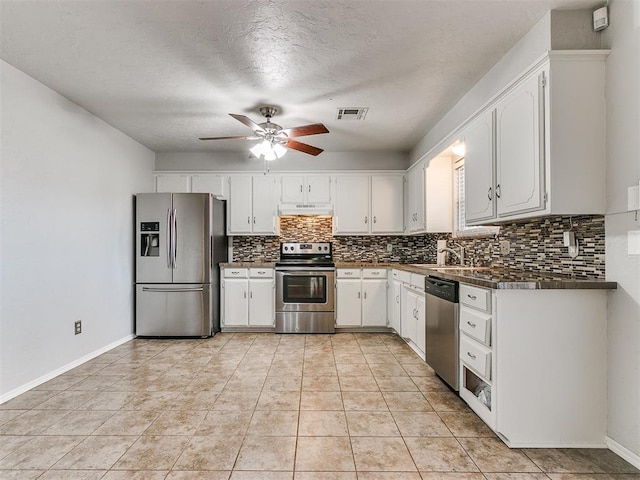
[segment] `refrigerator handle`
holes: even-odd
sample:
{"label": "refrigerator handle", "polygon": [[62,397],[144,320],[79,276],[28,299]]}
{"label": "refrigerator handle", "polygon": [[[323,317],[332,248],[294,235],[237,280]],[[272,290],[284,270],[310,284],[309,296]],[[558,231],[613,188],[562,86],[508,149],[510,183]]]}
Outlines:
{"label": "refrigerator handle", "polygon": [[177,230],[177,209],[173,209],[173,226],[172,230],[173,236],[172,242],[173,254],[173,258],[172,260],[174,270],[177,268],[177,240],[178,242],[177,235],[178,237]]}
{"label": "refrigerator handle", "polygon": [[168,209],[167,212],[166,229],[167,263],[167,268],[172,268],[171,242],[171,209]]}

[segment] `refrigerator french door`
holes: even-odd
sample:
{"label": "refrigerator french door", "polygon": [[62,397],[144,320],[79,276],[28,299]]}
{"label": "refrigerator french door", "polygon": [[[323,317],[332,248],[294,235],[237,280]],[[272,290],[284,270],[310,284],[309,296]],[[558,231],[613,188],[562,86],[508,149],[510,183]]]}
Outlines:
{"label": "refrigerator french door", "polygon": [[215,199],[209,194],[183,193],[161,193],[157,194],[137,194],[136,199],[136,334],[140,336],[163,337],[207,337],[219,330],[219,263],[227,261],[227,245],[224,201]]}

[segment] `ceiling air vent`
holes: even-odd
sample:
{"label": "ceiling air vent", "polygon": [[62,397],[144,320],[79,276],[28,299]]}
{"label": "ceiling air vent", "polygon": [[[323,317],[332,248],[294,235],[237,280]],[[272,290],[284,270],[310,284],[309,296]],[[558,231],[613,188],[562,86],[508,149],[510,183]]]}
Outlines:
{"label": "ceiling air vent", "polygon": [[368,111],[368,107],[350,107],[346,108],[338,108],[337,115],[337,120],[364,120],[366,115]]}

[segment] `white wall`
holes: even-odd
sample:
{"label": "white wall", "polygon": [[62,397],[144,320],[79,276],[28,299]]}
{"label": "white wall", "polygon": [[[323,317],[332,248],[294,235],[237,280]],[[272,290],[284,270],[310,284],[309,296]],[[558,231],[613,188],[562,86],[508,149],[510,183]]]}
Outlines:
{"label": "white wall", "polygon": [[[0,60],[1,126],[0,217],[0,400],[8,398],[26,386],[108,345],[130,336],[133,331],[133,305],[132,301],[133,261],[132,238],[133,192],[151,190],[154,153],[66,99],[8,64]],[[83,334],[74,337],[73,326],[74,320],[83,320]]]}
{"label": "white wall", "polygon": [[609,296],[608,332],[608,437],[614,441],[613,450],[621,446],[633,455],[640,463],[640,256],[627,254],[627,231],[640,229],[640,220],[636,220],[636,212],[626,212],[627,188],[640,182],[640,0],[613,0],[610,5],[610,27],[604,32],[604,46],[612,49],[607,61],[607,185],[606,246],[606,260],[607,278],[618,282],[618,289]]}
{"label": "white wall", "polygon": [[[273,172],[323,170],[405,170],[408,166],[408,154],[397,152],[324,152],[316,157],[296,152],[289,152],[284,157],[268,164]],[[185,152],[167,153],[160,152],[156,154],[155,171],[263,171],[266,162],[248,158],[248,152],[235,152],[189,153]]]}

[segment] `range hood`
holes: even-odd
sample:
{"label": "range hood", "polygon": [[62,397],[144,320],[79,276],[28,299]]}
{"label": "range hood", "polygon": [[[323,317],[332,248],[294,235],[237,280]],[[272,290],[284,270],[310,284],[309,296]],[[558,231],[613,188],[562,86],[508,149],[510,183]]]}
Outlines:
{"label": "range hood", "polygon": [[333,215],[333,206],[330,204],[280,204],[278,207],[278,211],[279,215]]}

